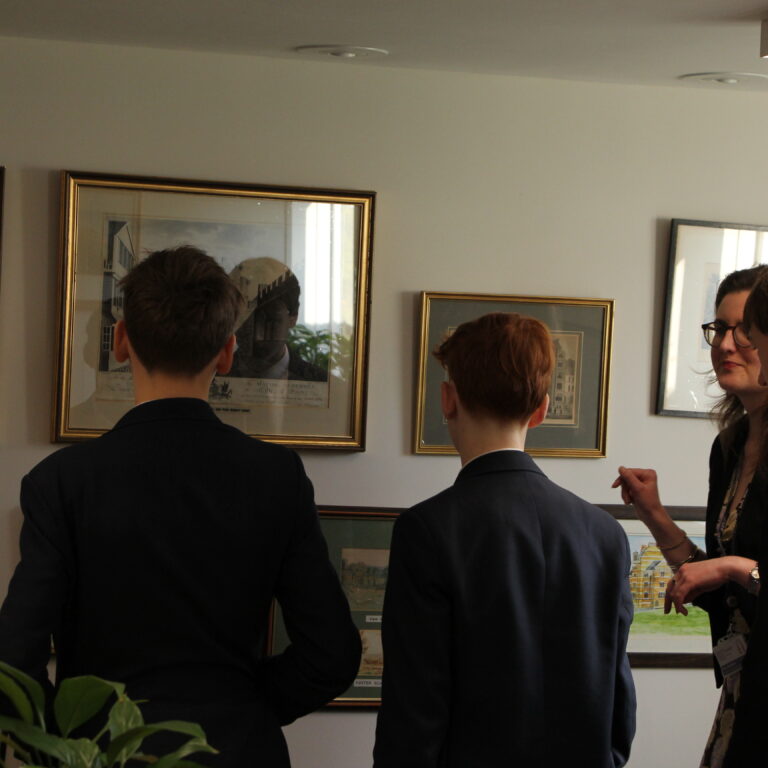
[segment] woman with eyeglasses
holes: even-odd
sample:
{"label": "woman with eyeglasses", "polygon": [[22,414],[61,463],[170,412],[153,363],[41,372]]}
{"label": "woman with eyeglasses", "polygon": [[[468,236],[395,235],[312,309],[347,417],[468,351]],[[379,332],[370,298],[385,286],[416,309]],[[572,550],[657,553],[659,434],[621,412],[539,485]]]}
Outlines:
{"label": "woman with eyeglasses", "polygon": [[671,610],[688,615],[684,603],[693,601],[709,613],[715,661],[716,684],[722,686],[721,699],[699,768],[720,768],[726,756],[734,722],[738,718],[741,675],[750,673],[744,664],[750,631],[755,618],[760,579],[757,557],[768,508],[768,482],[757,470],[760,458],[764,408],[768,402],[768,389],[760,383],[760,361],[743,325],[744,307],[751,288],[768,267],[760,266],[731,273],[719,285],[715,303],[715,320],[702,326],[705,339],[710,346],[713,372],[724,394],[713,411],[721,429],[711,449],[706,524],[706,552],[701,551],[671,519],[659,499],[656,473],[650,469],[621,467],[612,487],[620,487],[624,503],[633,505],[638,518],[647,526],[674,575],[666,585],[665,614]]}

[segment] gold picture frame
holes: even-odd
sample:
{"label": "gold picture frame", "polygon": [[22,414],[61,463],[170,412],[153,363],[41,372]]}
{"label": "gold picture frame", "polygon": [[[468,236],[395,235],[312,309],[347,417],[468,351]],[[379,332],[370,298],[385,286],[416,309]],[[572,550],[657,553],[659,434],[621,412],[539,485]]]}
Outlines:
{"label": "gold picture frame", "polygon": [[[115,361],[112,351],[112,334],[123,304],[119,281],[133,264],[153,250],[190,244],[210,253],[231,274],[248,301],[237,331],[239,346],[231,373],[213,380],[209,402],[222,420],[255,437],[296,447],[364,451],[371,263],[375,193],[370,192],[181,180],[63,171],[62,182],[59,334],[52,433],[55,442],[91,439],[110,429],[133,404],[130,371]],[[289,302],[292,327],[286,337],[281,364],[265,369],[258,342],[242,344],[249,323],[255,324],[268,301]]]}
{"label": "gold picture frame", "polygon": [[430,292],[422,292],[415,430],[413,450],[417,454],[456,454],[440,409],[440,384],[446,373],[431,353],[451,330],[462,323],[492,312],[516,312],[538,318],[550,328],[556,348],[557,364],[553,374],[550,411],[544,424],[528,432],[526,450],[531,456],[552,457],[597,458],[606,456],[607,414],[614,307],[613,299],[601,299]]}

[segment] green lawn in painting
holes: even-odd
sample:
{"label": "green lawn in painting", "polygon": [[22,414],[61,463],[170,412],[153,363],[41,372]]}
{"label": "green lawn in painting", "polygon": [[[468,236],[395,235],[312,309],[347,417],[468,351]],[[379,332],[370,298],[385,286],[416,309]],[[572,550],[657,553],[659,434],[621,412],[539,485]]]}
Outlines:
{"label": "green lawn in painting", "polygon": [[697,635],[709,635],[710,631],[708,616],[704,610],[694,606],[688,606],[688,616],[672,613],[665,615],[662,609],[646,611],[636,611],[630,632],[637,634]]}

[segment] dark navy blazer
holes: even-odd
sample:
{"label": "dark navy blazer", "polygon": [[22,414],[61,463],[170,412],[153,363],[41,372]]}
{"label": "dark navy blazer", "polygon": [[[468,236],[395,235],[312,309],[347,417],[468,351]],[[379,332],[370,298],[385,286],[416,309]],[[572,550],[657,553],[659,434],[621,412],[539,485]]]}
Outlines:
{"label": "dark navy blazer", "polygon": [[[111,431],[96,440],[66,448],[46,458],[23,479],[21,557],[0,615],[0,658],[42,679],[53,634],[57,653],[58,678],[89,673],[126,683],[129,696],[150,701],[144,706],[145,720],[186,719],[201,723],[221,756],[189,758],[220,767],[286,766],[290,763],[280,727],[330,700],[349,686],[359,667],[360,642],[320,530],[311,485],[296,454],[289,449],[255,440],[222,423],[204,400],[168,399],[148,402],[131,410]],[[265,660],[263,652],[270,603],[277,596],[293,644],[281,655]]]}
{"label": "dark navy blazer", "polygon": [[550,482],[526,453],[511,451],[489,453],[465,465],[451,488],[401,514],[394,528],[383,622],[384,678],[374,757],[374,768],[484,768],[570,765],[610,768],[626,763],[635,729],[635,693],[625,648],[633,611],[627,577],[630,565],[627,539],[620,525],[608,514]]}

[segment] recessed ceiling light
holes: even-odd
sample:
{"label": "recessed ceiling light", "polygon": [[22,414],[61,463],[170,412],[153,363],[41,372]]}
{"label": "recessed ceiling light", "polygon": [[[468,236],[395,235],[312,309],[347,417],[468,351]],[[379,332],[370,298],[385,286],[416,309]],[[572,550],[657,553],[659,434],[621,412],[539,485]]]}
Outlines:
{"label": "recessed ceiling light", "polygon": [[293,51],[304,54],[314,54],[343,59],[370,58],[387,56],[390,52],[384,49],[371,47],[347,45],[304,45],[293,48]]}
{"label": "recessed ceiling light", "polygon": [[737,72],[704,72],[680,75],[677,79],[686,80],[698,80],[704,82],[710,82],[725,85],[733,85],[747,83],[763,82],[768,81],[768,74]]}

